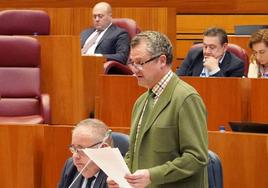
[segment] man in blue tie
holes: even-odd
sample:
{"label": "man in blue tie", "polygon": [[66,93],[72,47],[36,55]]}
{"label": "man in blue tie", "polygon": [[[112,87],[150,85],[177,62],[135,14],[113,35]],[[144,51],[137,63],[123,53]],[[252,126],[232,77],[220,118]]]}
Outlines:
{"label": "man in blue tie", "polygon": [[[110,138],[103,143],[103,141],[109,129],[102,121],[95,119],[87,119],[82,121],[76,125],[72,132],[72,142],[69,148],[73,156],[67,160],[64,166],[60,181],[59,180],[58,188],[106,188],[107,186],[106,180],[107,178],[106,174],[92,161],[89,158],[82,150],[86,148],[93,148],[106,147],[112,144],[112,139]],[[81,173],[81,175],[78,174]]]}
{"label": "man in blue tie", "polygon": [[244,62],[234,54],[228,51],[227,50],[228,41],[227,34],[224,30],[220,28],[213,27],[208,29],[204,32],[203,47],[192,48],[187,55],[182,64],[176,71],[177,75],[182,76],[190,76],[211,77],[242,77],[244,74]]}

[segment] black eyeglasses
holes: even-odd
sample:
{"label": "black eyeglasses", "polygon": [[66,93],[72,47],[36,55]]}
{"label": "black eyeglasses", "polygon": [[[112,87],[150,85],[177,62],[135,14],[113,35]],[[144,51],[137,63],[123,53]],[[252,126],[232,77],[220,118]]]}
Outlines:
{"label": "black eyeglasses", "polygon": [[102,143],[102,141],[101,141],[99,142],[98,142],[88,147],[80,147],[82,146],[75,147],[74,145],[70,145],[69,148],[70,152],[74,154],[79,154],[80,155],[85,153],[81,150],[88,148],[93,148]]}
{"label": "black eyeglasses", "polygon": [[127,65],[134,67],[137,69],[142,70],[143,69],[143,65],[148,63],[158,58],[163,54],[161,53],[162,54],[158,54],[143,62],[138,63],[134,63],[131,59],[129,59]]}

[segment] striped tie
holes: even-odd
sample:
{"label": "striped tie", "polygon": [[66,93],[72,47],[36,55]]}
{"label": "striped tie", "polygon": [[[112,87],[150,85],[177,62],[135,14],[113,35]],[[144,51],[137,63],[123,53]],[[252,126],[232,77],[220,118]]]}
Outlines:
{"label": "striped tie", "polygon": [[82,54],[86,54],[90,47],[92,47],[96,42],[97,38],[98,38],[102,31],[97,31],[93,37],[87,42],[85,43],[82,49]]}

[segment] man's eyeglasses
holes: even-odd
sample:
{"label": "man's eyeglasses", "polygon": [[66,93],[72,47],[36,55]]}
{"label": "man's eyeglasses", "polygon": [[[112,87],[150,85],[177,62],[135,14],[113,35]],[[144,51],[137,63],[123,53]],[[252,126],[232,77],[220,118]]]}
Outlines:
{"label": "man's eyeglasses", "polygon": [[143,65],[148,63],[158,58],[163,54],[161,53],[162,54],[158,54],[143,62],[138,63],[134,63],[131,59],[129,59],[127,65],[131,67],[133,67],[137,69],[142,70],[143,69]]}
{"label": "man's eyeglasses", "polygon": [[79,154],[80,155],[85,153],[81,150],[88,148],[93,148],[102,143],[102,141],[101,141],[99,142],[98,142],[88,147],[84,147],[80,146],[76,147],[74,145],[70,145],[69,148],[70,152],[74,154]]}

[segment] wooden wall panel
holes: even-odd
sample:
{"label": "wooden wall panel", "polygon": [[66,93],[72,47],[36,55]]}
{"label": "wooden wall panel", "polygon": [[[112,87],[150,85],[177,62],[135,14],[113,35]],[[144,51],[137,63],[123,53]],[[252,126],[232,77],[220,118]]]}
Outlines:
{"label": "wooden wall panel", "polygon": [[[223,13],[248,13],[267,13],[268,9],[266,0],[257,0],[253,1],[249,0],[235,0],[230,3],[229,1],[219,0],[218,1],[202,0],[197,1],[195,0],[166,0],[168,1],[156,0],[123,1],[111,0],[106,0],[114,7],[137,7],[135,6],[144,7],[169,7],[176,8],[177,13],[212,13],[216,14]],[[2,0],[0,6],[1,7],[91,7],[99,1],[95,0],[63,0],[65,1],[59,0]]]}
{"label": "wooden wall panel", "polygon": [[179,15],[179,13],[176,17],[176,33],[179,34],[184,34],[188,33],[193,34],[201,34],[208,28],[212,26],[215,26],[224,28],[228,34],[234,34],[234,26],[237,25],[267,25],[268,23],[268,15]]}
{"label": "wooden wall panel", "polygon": [[[156,30],[161,32],[165,34],[169,37],[175,48],[176,34],[175,36],[176,14],[175,8],[157,7],[145,8],[134,7],[130,8],[113,8],[113,18],[130,18],[134,19],[137,23],[141,30]],[[50,35],[79,35],[81,31],[88,27],[92,26],[92,8],[80,7],[59,8],[51,7],[53,8],[46,7],[36,8],[35,9],[33,5],[30,9],[37,10],[43,10],[47,12],[50,17],[51,22],[51,26]],[[8,8],[0,8],[0,10],[4,10]]]}
{"label": "wooden wall panel", "polygon": [[[188,77],[180,77],[185,81],[194,87],[201,95],[206,106],[208,114],[208,130],[218,130],[220,125],[225,125],[229,130],[228,123],[230,121],[247,121],[249,112],[248,105],[248,91],[250,87],[250,79],[232,78],[210,78]],[[136,85],[137,84],[136,78],[131,76],[100,76],[100,95],[98,105],[99,112],[97,114],[97,118],[104,120],[109,125],[113,127],[129,127],[132,108],[134,103],[140,94],[146,90]],[[120,101],[117,99],[120,98]]]}

